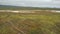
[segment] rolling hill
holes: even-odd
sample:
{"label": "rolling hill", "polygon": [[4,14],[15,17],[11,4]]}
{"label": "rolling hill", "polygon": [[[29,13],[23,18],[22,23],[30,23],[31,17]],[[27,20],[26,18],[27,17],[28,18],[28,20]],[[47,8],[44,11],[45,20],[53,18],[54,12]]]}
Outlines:
{"label": "rolling hill", "polygon": [[41,7],[28,7],[20,6],[16,6],[4,5],[0,5],[0,10],[60,10],[60,8],[53,8],[43,7],[45,8]]}

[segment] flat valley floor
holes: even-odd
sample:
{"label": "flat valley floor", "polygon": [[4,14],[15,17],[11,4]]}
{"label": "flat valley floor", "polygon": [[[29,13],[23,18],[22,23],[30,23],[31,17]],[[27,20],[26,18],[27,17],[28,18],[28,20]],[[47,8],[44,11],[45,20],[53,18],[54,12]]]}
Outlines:
{"label": "flat valley floor", "polygon": [[0,34],[60,34],[60,13],[56,13],[48,12],[42,11],[44,12],[32,13],[19,13],[5,12],[0,12]]}

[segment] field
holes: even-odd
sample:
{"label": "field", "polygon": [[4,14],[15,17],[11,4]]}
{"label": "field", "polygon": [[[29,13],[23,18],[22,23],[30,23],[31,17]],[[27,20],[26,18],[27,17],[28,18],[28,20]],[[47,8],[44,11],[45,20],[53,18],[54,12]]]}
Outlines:
{"label": "field", "polygon": [[36,13],[14,13],[8,12],[10,13],[6,12],[0,12],[0,34],[60,34],[60,13],[56,13],[48,12],[42,11],[44,12]]}

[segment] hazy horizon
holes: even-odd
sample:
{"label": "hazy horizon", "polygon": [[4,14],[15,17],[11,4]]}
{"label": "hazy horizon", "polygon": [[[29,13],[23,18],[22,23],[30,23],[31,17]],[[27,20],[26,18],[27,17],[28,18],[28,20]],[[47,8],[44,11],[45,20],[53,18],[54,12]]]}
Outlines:
{"label": "hazy horizon", "polygon": [[17,6],[21,6],[34,7],[45,7],[56,8],[60,8],[60,0],[0,0],[0,5],[8,5]]}

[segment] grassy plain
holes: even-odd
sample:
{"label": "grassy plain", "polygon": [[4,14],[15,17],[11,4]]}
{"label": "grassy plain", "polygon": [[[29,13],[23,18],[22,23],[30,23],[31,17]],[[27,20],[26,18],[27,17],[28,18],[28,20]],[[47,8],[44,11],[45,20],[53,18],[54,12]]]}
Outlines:
{"label": "grassy plain", "polygon": [[55,13],[47,12],[33,13],[34,14],[30,13],[24,13],[26,14],[22,13],[24,14],[20,13],[12,13],[0,12],[0,34],[60,34],[60,13]]}

